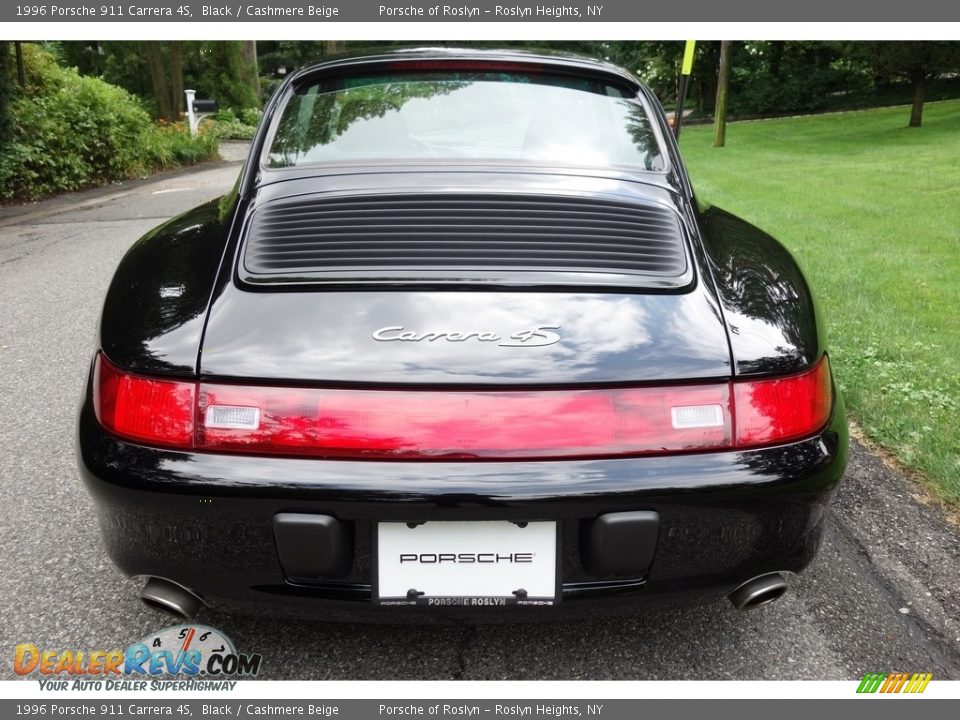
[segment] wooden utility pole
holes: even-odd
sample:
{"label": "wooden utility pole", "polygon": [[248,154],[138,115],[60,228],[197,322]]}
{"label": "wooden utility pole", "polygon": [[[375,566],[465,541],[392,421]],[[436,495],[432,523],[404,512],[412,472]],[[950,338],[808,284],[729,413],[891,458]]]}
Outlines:
{"label": "wooden utility pole", "polygon": [[732,41],[723,40],[721,44],[715,114],[715,131],[713,147],[724,147],[725,143],[728,86],[729,80],[730,59],[732,52]]}

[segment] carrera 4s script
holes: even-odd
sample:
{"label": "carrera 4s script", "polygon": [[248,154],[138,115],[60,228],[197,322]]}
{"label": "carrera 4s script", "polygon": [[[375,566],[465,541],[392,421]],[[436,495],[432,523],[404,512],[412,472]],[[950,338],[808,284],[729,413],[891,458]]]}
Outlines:
{"label": "carrera 4s script", "polygon": [[555,331],[561,328],[556,325],[537,326],[515,332],[505,337],[494,332],[484,331],[435,331],[419,332],[408,330],[402,326],[390,326],[378,329],[371,334],[375,340],[386,342],[398,341],[403,342],[412,342],[444,340],[450,342],[464,342],[472,340],[479,342],[493,342],[502,347],[536,347],[554,344],[560,340],[560,335]]}
{"label": "carrera 4s script", "polygon": [[335,59],[291,73],[269,102],[234,191],[167,222],[132,245],[108,289],[78,423],[79,471],[96,504],[106,550],[123,573],[143,580],[143,601],[188,619],[207,608],[340,620],[561,617],[596,609],[630,611],[657,600],[729,598],[739,610],[775,601],[818,551],[828,503],[846,465],[847,433],[843,403],[834,385],[823,326],[809,284],[791,255],[773,237],[696,196],[661,107],[649,90],[629,73],[598,61],[562,55],[433,48]]}

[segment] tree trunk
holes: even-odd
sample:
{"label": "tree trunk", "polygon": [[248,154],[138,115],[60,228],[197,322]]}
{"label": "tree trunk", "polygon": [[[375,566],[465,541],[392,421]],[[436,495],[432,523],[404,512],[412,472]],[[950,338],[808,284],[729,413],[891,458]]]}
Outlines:
{"label": "tree trunk", "polygon": [[170,101],[170,90],[166,75],[160,43],[155,41],[143,41],[141,45],[148,62],[157,110],[157,117],[170,120],[174,119]]}
{"label": "tree trunk", "polygon": [[779,78],[781,70],[782,62],[785,50],[785,41],[772,41],[771,47],[770,72],[772,76]]}
{"label": "tree trunk", "polygon": [[336,41],[332,40],[324,42],[324,55],[330,55],[339,53],[344,51],[345,47],[345,41]]}
{"label": "tree trunk", "polygon": [[170,93],[171,103],[171,113],[174,120],[179,120],[184,107],[185,101],[183,89],[182,50],[181,41],[169,42]]}
{"label": "tree trunk", "polygon": [[259,104],[261,91],[259,73],[257,50],[257,42],[255,41],[245,41],[243,44],[243,55],[249,74],[248,81],[255,94]]}
{"label": "tree trunk", "polygon": [[913,99],[909,127],[921,127],[923,108],[925,100],[926,84],[926,76],[923,74],[916,74],[913,78]]}
{"label": "tree trunk", "polygon": [[0,41],[0,148],[7,143],[12,133],[12,122],[10,116],[10,107],[13,92],[10,68],[10,43],[6,41]]}
{"label": "tree trunk", "polygon": [[726,121],[730,58],[732,53],[732,41],[722,41],[720,55],[715,114],[715,131],[713,147],[725,147]]}

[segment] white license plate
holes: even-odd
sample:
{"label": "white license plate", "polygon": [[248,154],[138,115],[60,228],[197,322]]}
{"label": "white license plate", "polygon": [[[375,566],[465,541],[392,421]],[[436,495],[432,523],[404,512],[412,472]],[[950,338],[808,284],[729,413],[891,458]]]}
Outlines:
{"label": "white license plate", "polygon": [[437,521],[411,527],[404,523],[378,523],[374,601],[381,604],[447,606],[553,605],[557,598],[557,551],[558,539],[556,522],[531,522],[521,525],[505,521]]}

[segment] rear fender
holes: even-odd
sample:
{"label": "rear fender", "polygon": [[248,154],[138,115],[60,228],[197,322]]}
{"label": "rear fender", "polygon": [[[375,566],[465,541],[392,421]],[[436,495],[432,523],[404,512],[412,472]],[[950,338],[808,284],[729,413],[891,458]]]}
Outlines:
{"label": "rear fender", "polygon": [[231,194],[195,208],[154,229],[135,243],[121,261],[108,290],[101,319],[99,346],[114,363],[131,370],[149,373],[192,375],[197,372],[198,356],[206,312],[227,240],[236,196]]}
{"label": "rear fender", "polygon": [[811,289],[795,259],[777,240],[749,223],[719,208],[701,205],[696,213],[711,273],[715,279],[732,350],[735,376],[790,373],[809,367],[826,351],[826,338]]}

